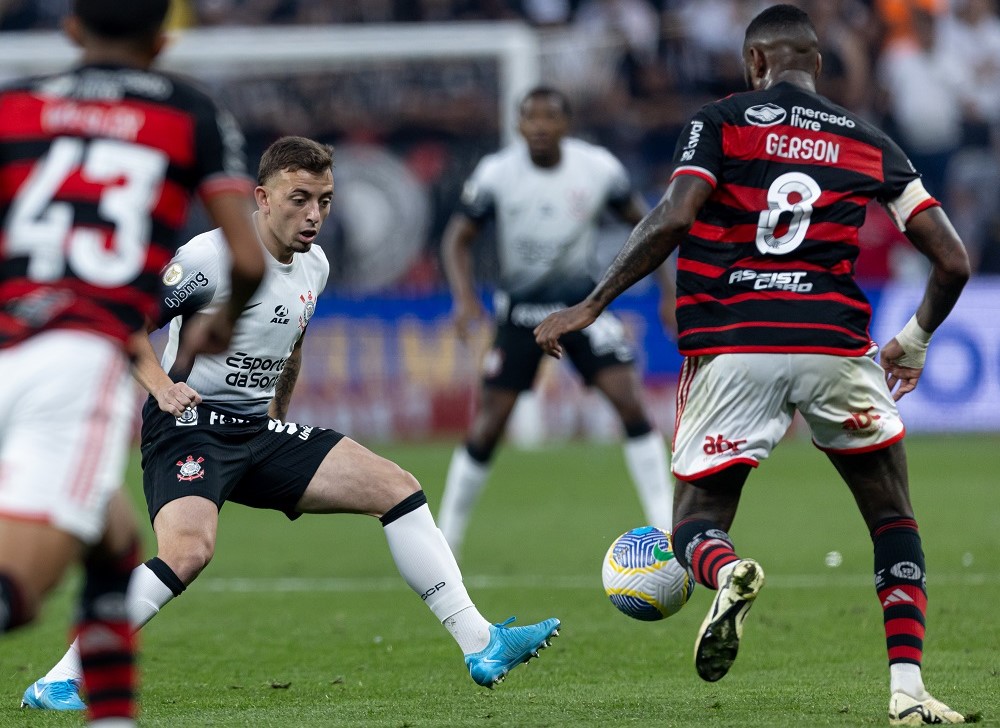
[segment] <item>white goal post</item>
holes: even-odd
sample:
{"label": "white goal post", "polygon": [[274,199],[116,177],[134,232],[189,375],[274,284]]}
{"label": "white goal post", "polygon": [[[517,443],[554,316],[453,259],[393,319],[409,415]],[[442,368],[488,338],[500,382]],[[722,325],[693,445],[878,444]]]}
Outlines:
{"label": "white goal post", "polygon": [[[453,58],[493,58],[498,62],[500,91],[498,112],[504,123],[500,126],[505,141],[512,139],[516,126],[516,106],[518,98],[540,78],[540,52],[538,36],[529,26],[515,22],[485,23],[344,25],[315,27],[293,26],[192,28],[176,32],[158,66],[196,78],[217,79],[230,74],[244,76],[248,73],[313,72],[348,61],[439,60]],[[61,33],[0,33],[0,74],[4,78],[59,71],[71,65],[78,56],[75,49]]]}

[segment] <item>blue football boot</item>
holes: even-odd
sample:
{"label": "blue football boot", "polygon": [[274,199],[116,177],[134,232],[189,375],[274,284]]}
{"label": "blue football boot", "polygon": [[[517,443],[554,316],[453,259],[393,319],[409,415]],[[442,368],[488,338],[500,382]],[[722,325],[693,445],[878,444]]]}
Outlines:
{"label": "blue football boot", "polygon": [[507,627],[516,618],[512,617],[502,623],[490,625],[490,641],[482,651],[465,656],[465,662],[469,669],[471,677],[477,684],[491,689],[505,678],[508,672],[518,665],[538,656],[538,650],[549,646],[551,638],[559,634],[560,622],[557,618],[551,618],[537,624],[520,627]]}
{"label": "blue football boot", "polygon": [[22,698],[21,707],[39,709],[68,711],[85,709],[86,705],[81,699],[79,693],[80,684],[78,680],[62,680],[46,682],[41,678],[26,689]]}

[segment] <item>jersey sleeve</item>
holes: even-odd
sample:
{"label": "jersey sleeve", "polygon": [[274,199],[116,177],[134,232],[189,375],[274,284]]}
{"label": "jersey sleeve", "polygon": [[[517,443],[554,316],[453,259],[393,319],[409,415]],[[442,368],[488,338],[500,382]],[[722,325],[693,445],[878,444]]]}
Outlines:
{"label": "jersey sleeve", "polygon": [[717,114],[713,113],[710,107],[703,107],[686,125],[677,143],[673,160],[676,166],[670,180],[682,174],[690,174],[703,178],[713,186],[717,186],[722,171],[723,153],[721,122]]}
{"label": "jersey sleeve", "polygon": [[905,231],[907,223],[914,215],[923,210],[940,204],[924,187],[919,174],[905,154],[897,144],[887,137],[883,137],[884,141],[883,152],[883,184],[878,194],[878,200],[885,208],[900,231]]}
{"label": "jersey sleeve", "polygon": [[459,210],[470,218],[478,222],[490,217],[493,213],[495,208],[495,197],[493,175],[494,165],[491,157],[485,157],[477,166],[473,173],[464,184],[460,197]]}
{"label": "jersey sleeve", "polygon": [[196,131],[196,184],[199,195],[204,199],[223,192],[248,193],[253,190],[253,182],[248,172],[245,149],[245,139],[234,117],[227,111],[218,107],[205,96],[203,107],[197,114]]}
{"label": "jersey sleeve", "polygon": [[160,317],[157,323],[160,327],[176,316],[189,316],[198,312],[213,310],[229,296],[228,261],[223,259],[228,252],[206,233],[194,238],[179,249],[161,275],[162,291],[160,302]]}

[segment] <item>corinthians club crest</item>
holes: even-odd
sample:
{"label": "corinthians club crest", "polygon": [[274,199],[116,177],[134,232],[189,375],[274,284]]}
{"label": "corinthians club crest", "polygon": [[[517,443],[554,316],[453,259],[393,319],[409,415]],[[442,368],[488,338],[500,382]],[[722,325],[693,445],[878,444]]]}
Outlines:
{"label": "corinthians club crest", "polygon": [[299,298],[303,305],[303,311],[299,318],[299,328],[304,331],[315,310],[315,299],[310,289],[305,295],[300,295]]}
{"label": "corinthians club crest", "polygon": [[179,481],[192,481],[204,477],[204,471],[201,464],[204,460],[201,456],[196,459],[191,455],[188,455],[186,459],[177,461],[176,465],[181,467],[177,476]]}

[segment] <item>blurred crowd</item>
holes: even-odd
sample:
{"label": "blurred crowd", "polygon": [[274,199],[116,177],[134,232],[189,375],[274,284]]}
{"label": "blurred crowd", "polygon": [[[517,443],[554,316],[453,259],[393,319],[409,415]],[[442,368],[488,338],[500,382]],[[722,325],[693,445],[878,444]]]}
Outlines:
{"label": "blurred crowd", "polygon": [[[704,102],[744,89],[740,55],[743,31],[750,18],[772,2],[749,0],[174,0],[173,25],[179,27],[490,21],[521,21],[536,29],[540,42],[542,79],[567,91],[573,100],[578,133],[613,150],[632,172],[635,183],[655,201],[669,177],[674,146],[683,122]],[[927,188],[945,203],[980,273],[1000,273],[1000,16],[996,0],[796,0],[812,16],[820,36],[824,66],[818,91],[887,130],[904,148],[923,175]],[[499,145],[498,69],[483,59],[412,62],[342,64],[328,73],[270,78],[263,70],[240,82],[228,79],[221,91],[248,133],[253,152],[283,133],[306,134],[335,144],[374,143],[392,151],[427,197],[424,251],[406,271],[391,274],[418,287],[440,284],[435,247],[463,180],[480,156]],[[883,212],[873,207],[863,234],[859,276],[872,283],[923,277],[920,261]],[[70,0],[0,0],[0,31],[54,29]],[[372,165],[362,161],[359,167],[371,173]],[[385,177],[400,178],[386,166]]]}

